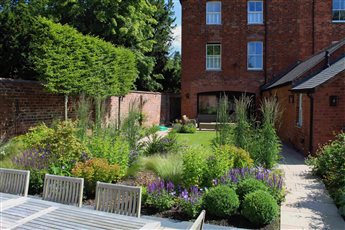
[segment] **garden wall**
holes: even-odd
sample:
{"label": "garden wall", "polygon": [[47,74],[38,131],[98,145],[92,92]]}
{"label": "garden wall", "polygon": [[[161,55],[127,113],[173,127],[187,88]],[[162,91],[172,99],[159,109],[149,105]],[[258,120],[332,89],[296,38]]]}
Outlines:
{"label": "garden wall", "polygon": [[[41,122],[50,123],[56,119],[63,119],[64,115],[64,95],[56,95],[46,92],[41,84],[35,81],[28,81],[8,79],[0,79],[0,137],[8,137],[24,133],[31,127],[36,125]],[[179,95],[175,94],[148,92],[132,92],[124,97],[111,97],[106,100],[106,118],[108,122],[114,122],[118,123],[118,118],[123,119],[128,112],[130,104],[141,105],[140,109],[144,116],[144,125],[165,124],[174,119],[180,116],[180,112]],[[75,97],[69,101],[68,109],[70,118],[75,118]]]}

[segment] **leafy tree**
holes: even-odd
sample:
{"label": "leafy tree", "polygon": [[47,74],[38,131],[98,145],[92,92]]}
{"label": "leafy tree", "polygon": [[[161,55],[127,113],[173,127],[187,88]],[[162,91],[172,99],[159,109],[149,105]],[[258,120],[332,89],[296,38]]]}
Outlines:
{"label": "leafy tree", "polygon": [[28,79],[34,79],[35,73],[31,68],[30,64],[28,63],[27,56],[30,50],[28,46],[30,39],[30,30],[33,19],[32,13],[25,3],[25,1],[13,1],[7,0],[0,2],[0,77],[5,78],[19,78],[24,75]]}
{"label": "leafy tree", "polygon": [[155,63],[151,77],[151,79],[147,79],[148,81],[143,83],[138,81],[137,86],[140,88],[144,88],[149,82],[149,87],[152,90],[170,90],[166,88],[166,80],[170,80],[165,75],[165,69],[167,67],[169,60],[169,50],[173,41],[172,30],[175,26],[175,19],[173,9],[174,4],[172,0],[150,0],[149,2],[157,8],[153,16],[157,23],[153,26],[154,30],[154,35],[153,39],[155,42],[151,52],[147,53],[147,56],[154,57]]}
{"label": "leafy tree", "polygon": [[39,16],[33,30],[33,38],[30,47],[32,51],[30,56],[30,60],[33,64],[35,69],[39,74],[39,78],[50,92],[57,93],[62,93],[66,95],[70,95],[82,93],[99,99],[113,95],[125,95],[132,88],[137,72],[134,53],[129,50],[124,48],[116,48],[112,44],[91,36],[83,35],[70,26],[58,24]]}
{"label": "leafy tree", "polygon": [[172,56],[174,57],[169,57],[169,58],[163,70],[164,80],[162,83],[164,91],[173,92],[179,92],[181,87],[181,56],[179,52],[177,52]]}
{"label": "leafy tree", "polygon": [[63,24],[69,24],[84,34],[88,34],[100,37],[116,45],[120,45],[131,49],[135,52],[137,61],[137,67],[139,71],[139,75],[137,83],[137,88],[141,90],[155,90],[159,88],[156,82],[156,76],[152,74],[153,69],[155,65],[155,59],[145,54],[151,52],[155,42],[154,37],[154,26],[157,22],[154,17],[156,7],[147,0],[128,0],[124,1],[104,0],[87,0],[83,1],[61,0],[44,0],[45,3],[41,9],[41,14]]}

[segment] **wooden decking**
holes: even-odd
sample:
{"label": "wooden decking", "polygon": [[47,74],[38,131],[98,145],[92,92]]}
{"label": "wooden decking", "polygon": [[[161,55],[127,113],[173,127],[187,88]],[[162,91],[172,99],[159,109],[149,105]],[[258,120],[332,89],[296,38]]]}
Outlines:
{"label": "wooden decking", "polygon": [[160,222],[138,218],[114,214],[60,204],[28,197],[22,197],[10,194],[0,193],[0,229],[30,229],[34,230],[47,229],[160,229]]}

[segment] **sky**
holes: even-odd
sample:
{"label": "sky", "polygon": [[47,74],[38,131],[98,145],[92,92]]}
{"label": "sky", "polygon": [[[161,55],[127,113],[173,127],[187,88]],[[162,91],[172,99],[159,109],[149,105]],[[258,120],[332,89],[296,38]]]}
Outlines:
{"label": "sky", "polygon": [[172,46],[171,53],[176,52],[176,51],[181,52],[181,24],[182,14],[181,5],[179,0],[173,0],[174,4],[174,11],[176,19],[175,24],[176,22],[176,26],[174,30],[173,31],[174,40],[172,44]]}

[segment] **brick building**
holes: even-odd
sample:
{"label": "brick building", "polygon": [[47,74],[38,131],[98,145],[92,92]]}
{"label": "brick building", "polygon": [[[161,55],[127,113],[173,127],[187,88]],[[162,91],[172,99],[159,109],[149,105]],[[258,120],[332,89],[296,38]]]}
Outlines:
{"label": "brick building", "polygon": [[[322,144],[329,139],[333,131],[338,131],[345,125],[344,96],[344,70],[332,78],[311,90],[294,89],[296,82],[311,78],[324,69],[338,60],[344,55],[342,38],[345,38],[345,0],[235,0],[217,1],[195,0],[181,0],[182,8],[182,113],[190,117],[197,117],[203,114],[215,115],[217,103],[221,94],[225,93],[232,99],[246,93],[255,97],[257,102],[262,95],[277,93],[280,102],[295,100],[285,112],[282,121],[284,127],[289,126],[289,131],[284,132],[280,129],[280,135],[284,140],[289,141],[305,153],[314,152],[318,144]],[[313,118],[328,127],[317,126],[314,122],[309,123],[310,117],[308,113],[310,104],[307,94],[311,95],[310,91],[314,91]],[[298,125],[298,107],[299,101],[296,95],[300,93],[305,95],[302,99],[305,105],[303,112],[304,125]],[[328,109],[329,98],[325,99],[323,110],[321,104],[321,100],[315,99],[323,94],[336,96],[337,106]],[[332,114],[331,109],[337,110],[338,119],[332,125],[321,121],[325,119],[334,119],[325,114]],[[280,80],[288,78],[292,78],[283,84],[273,87],[268,87]],[[299,75],[292,75],[296,69],[311,68]],[[326,58],[328,66],[322,64]],[[311,123],[315,124],[311,133]],[[315,64],[315,56],[319,57]],[[230,107],[234,105],[231,101]],[[320,134],[321,130],[325,133]]]}

